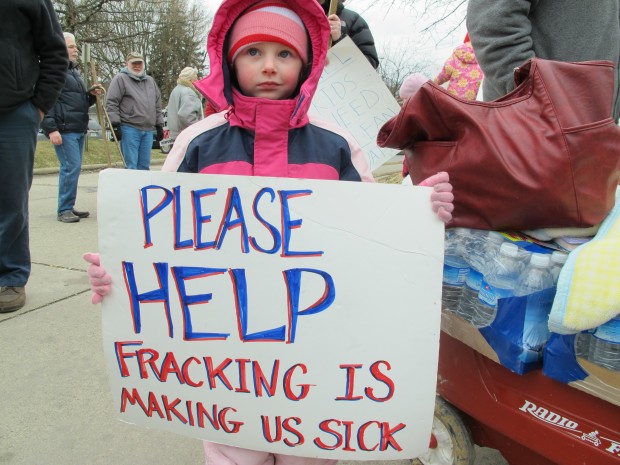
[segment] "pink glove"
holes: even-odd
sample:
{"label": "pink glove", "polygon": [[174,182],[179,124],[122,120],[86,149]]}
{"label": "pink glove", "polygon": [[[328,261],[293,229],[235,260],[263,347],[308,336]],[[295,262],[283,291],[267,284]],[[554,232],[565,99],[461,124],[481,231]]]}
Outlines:
{"label": "pink glove", "polygon": [[431,195],[431,201],[432,209],[443,222],[446,223],[450,222],[452,218],[452,212],[454,209],[454,203],[453,205],[454,196],[452,192],[453,188],[449,181],[449,177],[447,172],[441,172],[429,177],[421,182],[419,186],[433,187],[433,191]]}
{"label": "pink glove", "polygon": [[92,295],[91,296],[91,303],[96,304],[102,302],[105,295],[110,293],[111,277],[104,268],[100,266],[100,253],[85,253],[82,258],[90,264],[87,271],[91,288]]}

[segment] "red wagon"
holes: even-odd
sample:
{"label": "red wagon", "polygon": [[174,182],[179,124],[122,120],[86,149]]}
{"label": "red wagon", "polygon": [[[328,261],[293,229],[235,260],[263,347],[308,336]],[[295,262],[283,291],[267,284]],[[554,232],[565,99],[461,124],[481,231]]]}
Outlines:
{"label": "red wagon", "polygon": [[542,369],[519,375],[481,354],[462,342],[442,331],[440,344],[437,391],[438,395],[431,444],[428,453],[419,460],[426,465],[473,465],[475,453],[473,443],[499,450],[511,465],[608,465],[620,464],[620,407],[543,375]]}

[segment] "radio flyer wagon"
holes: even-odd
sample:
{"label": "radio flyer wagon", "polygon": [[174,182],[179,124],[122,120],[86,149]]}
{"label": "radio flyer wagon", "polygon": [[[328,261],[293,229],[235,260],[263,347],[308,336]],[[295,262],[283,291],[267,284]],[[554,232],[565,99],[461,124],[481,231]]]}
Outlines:
{"label": "radio flyer wagon", "polygon": [[440,340],[436,410],[430,447],[427,453],[417,460],[425,465],[473,465],[475,456],[473,443],[499,450],[510,465],[608,465],[620,464],[620,407],[544,375],[541,368],[522,374],[516,374],[442,330]]}

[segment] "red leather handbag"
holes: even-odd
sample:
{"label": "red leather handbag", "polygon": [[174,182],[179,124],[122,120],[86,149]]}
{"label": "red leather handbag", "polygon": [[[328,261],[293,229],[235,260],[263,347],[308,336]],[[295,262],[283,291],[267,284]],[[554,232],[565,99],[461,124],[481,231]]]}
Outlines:
{"label": "red leather handbag", "polygon": [[534,58],[515,70],[515,90],[492,102],[461,100],[429,81],[404,103],[401,112],[382,126],[377,139],[379,146],[405,150],[412,182],[417,183],[439,171],[448,171],[454,189],[455,209],[451,226],[493,230],[513,230],[555,227],[587,227],[600,223],[614,206],[615,193],[620,177],[620,129],[611,117],[614,92],[614,64],[607,61],[568,63]]}

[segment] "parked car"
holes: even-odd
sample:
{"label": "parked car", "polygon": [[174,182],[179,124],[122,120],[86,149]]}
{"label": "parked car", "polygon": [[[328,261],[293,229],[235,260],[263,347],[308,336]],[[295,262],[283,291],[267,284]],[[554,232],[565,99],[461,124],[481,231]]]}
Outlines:
{"label": "parked car", "polygon": [[164,122],[163,131],[164,129],[164,139],[160,143],[160,149],[162,153],[167,154],[169,153],[171,149],[174,141],[170,139],[170,134],[169,129],[167,125],[168,120],[167,119],[167,107],[162,110]]}
{"label": "parked car", "polygon": [[87,137],[94,138],[101,138],[101,127],[97,121],[92,119],[89,119],[88,126]]}

